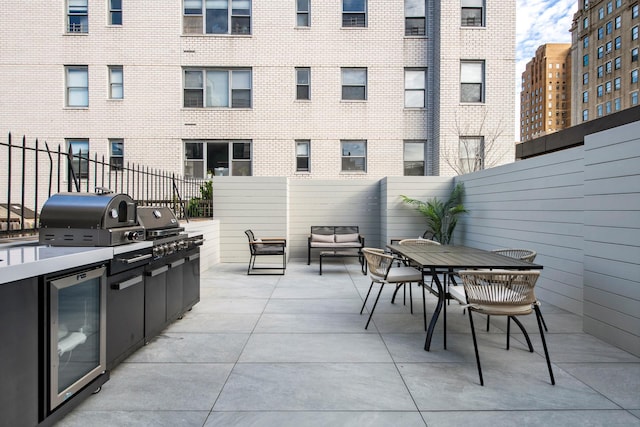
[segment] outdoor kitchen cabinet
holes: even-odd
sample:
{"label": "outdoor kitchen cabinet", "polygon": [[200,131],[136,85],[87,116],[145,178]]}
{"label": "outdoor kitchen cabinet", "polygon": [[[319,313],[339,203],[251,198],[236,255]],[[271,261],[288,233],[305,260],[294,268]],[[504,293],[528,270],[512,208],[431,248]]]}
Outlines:
{"label": "outdoor kitchen cabinet", "polygon": [[8,283],[0,284],[0,426],[4,427],[25,426],[34,426],[38,424],[39,382],[39,329],[38,278],[34,277]]}

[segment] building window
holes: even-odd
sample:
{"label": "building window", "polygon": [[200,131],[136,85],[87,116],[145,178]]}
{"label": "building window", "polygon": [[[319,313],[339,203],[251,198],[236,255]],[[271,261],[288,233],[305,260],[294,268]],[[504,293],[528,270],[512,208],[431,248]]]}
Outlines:
{"label": "building window", "polygon": [[188,34],[229,34],[235,35],[251,34],[251,0],[183,0],[183,33]]}
{"label": "building window", "polygon": [[[89,175],[89,139],[67,139],[67,152],[70,152],[72,156],[71,165],[72,171],[76,178],[87,179]],[[69,180],[73,177],[69,176]]]}
{"label": "building window", "polygon": [[110,166],[112,170],[122,170],[124,166],[124,139],[109,139],[110,147]]}
{"label": "building window", "polygon": [[88,0],[67,0],[67,5],[68,9],[67,12],[68,24],[67,33],[88,33]]}
{"label": "building window", "polygon": [[424,36],[426,32],[425,0],[404,0],[405,16],[405,35],[410,36]]}
{"label": "building window", "polygon": [[583,56],[583,66],[585,66],[585,67],[589,65],[589,55],[587,54]]}
{"label": "building window", "polygon": [[603,85],[598,85],[597,88],[597,97],[599,98],[603,96],[604,92],[604,90]]}
{"label": "building window", "polygon": [[631,84],[638,83],[638,69],[636,69],[631,71]]}
{"label": "building window", "polygon": [[618,57],[614,59],[614,69],[617,70],[621,68],[621,57]]}
{"label": "building window", "polygon": [[588,48],[589,44],[589,37],[587,36],[586,35],[583,39],[583,47],[584,49]]}
{"label": "building window", "polygon": [[604,75],[604,67],[602,66],[598,66],[597,69],[597,76],[598,78],[602,78]]}
{"label": "building window", "polygon": [[425,176],[425,149],[426,143],[423,141],[404,141],[404,176]]}
{"label": "building window", "polygon": [[461,61],[461,94],[460,101],[462,102],[477,103],[484,102],[484,61]]}
{"label": "building window", "polygon": [[583,122],[585,122],[589,120],[588,110],[586,109],[584,110],[583,110],[582,114],[582,118]]}
{"label": "building window", "polygon": [[342,100],[366,100],[367,70],[366,68],[342,68]]}
{"label": "building window", "polygon": [[296,25],[299,27],[310,27],[310,0],[296,0]]}
{"label": "building window", "polygon": [[296,171],[301,172],[310,172],[310,140],[296,140]]}
{"label": "building window", "polygon": [[460,137],[459,142],[459,169],[462,174],[478,171],[484,168],[484,137]]}
{"label": "building window", "polygon": [[639,26],[636,26],[632,28],[631,33],[631,40],[637,40],[639,36]]}
{"label": "building window", "polygon": [[109,66],[109,99],[123,99],[123,70],[122,66]]}
{"label": "building window", "polygon": [[342,0],[342,27],[367,27],[366,12],[366,7],[367,5],[366,0]]}
{"label": "building window", "polygon": [[612,63],[613,62],[609,61],[605,64],[605,70],[607,74],[611,74],[612,72]]}
{"label": "building window", "polygon": [[637,2],[636,4],[632,6],[632,19],[638,18],[639,14],[639,5]]}
{"label": "building window", "polygon": [[122,0],[109,0],[109,25],[122,25]]}
{"label": "building window", "polygon": [[200,70],[186,69],[184,75],[184,108],[207,108],[211,107],[216,108],[251,108],[251,82],[252,78],[251,74],[251,70],[243,69],[235,69],[231,70],[221,69],[208,69]]}
{"label": "building window", "polygon": [[589,18],[587,17],[586,16],[583,20],[583,24],[582,22],[583,29],[587,29],[589,26]]}
{"label": "building window", "polygon": [[602,7],[601,6],[598,10],[598,16],[599,20],[605,19],[604,18],[605,14],[604,12],[604,8]]}
{"label": "building window", "polygon": [[301,68],[296,68],[296,100],[310,100],[310,68]]}
{"label": "building window", "polygon": [[607,14],[611,14],[613,11],[613,4],[610,0],[607,4]]}
{"label": "building window", "polygon": [[583,94],[583,103],[588,103],[588,91],[584,91]]}
{"label": "building window", "polygon": [[192,178],[203,178],[209,176],[251,176],[252,172],[252,163],[251,142],[243,140],[208,140],[204,141],[185,141],[185,169],[184,176]]}
{"label": "building window", "polygon": [[461,0],[461,25],[464,27],[473,26],[471,27],[484,26],[484,0]]}
{"label": "building window", "polygon": [[610,54],[613,49],[613,43],[610,41],[605,44],[605,54]]}
{"label": "building window", "polygon": [[604,105],[600,104],[596,106],[597,113],[597,117],[602,117],[604,114],[603,110],[603,106]]}
{"label": "building window", "polygon": [[623,39],[619,36],[614,39],[615,43],[615,50],[619,50],[621,47],[621,39]]}
{"label": "building window", "polygon": [[66,66],[66,106],[71,107],[88,107],[89,103],[88,84],[88,67],[84,66]]}
{"label": "building window", "polygon": [[621,98],[616,98],[614,101],[614,105],[615,111],[620,111],[621,109]]}
{"label": "building window", "polygon": [[603,46],[599,46],[597,50],[597,58],[599,59],[603,57],[604,55],[604,48]]}
{"label": "building window", "polygon": [[631,102],[630,100],[632,106],[638,105],[639,92],[637,91],[633,92],[632,92],[630,96],[631,100]]}
{"label": "building window", "polygon": [[605,93],[611,93],[612,89],[612,83],[611,81],[607,81],[606,83],[605,81]]}
{"label": "building window", "polygon": [[615,28],[617,29],[621,28],[622,24],[622,20],[621,16],[619,16],[615,18]]}
{"label": "building window", "polygon": [[638,48],[633,48],[631,51],[631,62],[637,62],[638,60]]}
{"label": "building window", "polygon": [[352,172],[356,171],[361,172],[366,172],[366,141],[360,140],[345,140],[341,142],[341,171],[346,172]]}
{"label": "building window", "polygon": [[587,85],[589,82],[589,75],[588,73],[584,73],[583,76],[583,85]]}
{"label": "building window", "polygon": [[426,73],[424,69],[405,69],[405,108],[425,108],[426,77]]}
{"label": "building window", "polygon": [[607,35],[612,33],[613,31],[613,24],[610,20],[607,24],[606,22],[606,33]]}
{"label": "building window", "polygon": [[616,91],[621,89],[621,79],[622,78],[618,77],[614,79],[614,90],[616,90]]}

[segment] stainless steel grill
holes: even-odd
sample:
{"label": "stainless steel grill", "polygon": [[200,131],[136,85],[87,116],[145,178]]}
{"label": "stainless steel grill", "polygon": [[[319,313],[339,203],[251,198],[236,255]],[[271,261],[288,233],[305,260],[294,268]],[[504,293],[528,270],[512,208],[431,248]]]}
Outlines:
{"label": "stainless steel grill", "polygon": [[40,221],[39,239],[40,243],[55,246],[114,246],[133,242],[144,238],[144,230],[138,222],[136,211],[136,203],[127,194],[101,193],[58,193],[49,198],[44,204],[41,212]]}

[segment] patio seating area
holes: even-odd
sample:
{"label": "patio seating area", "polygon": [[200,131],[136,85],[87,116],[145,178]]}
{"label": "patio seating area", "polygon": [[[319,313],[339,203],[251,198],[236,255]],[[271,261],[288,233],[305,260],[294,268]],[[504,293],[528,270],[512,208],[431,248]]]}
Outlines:
{"label": "patio seating area", "polygon": [[[582,426],[586,425],[640,426],[640,358],[582,332],[582,318],[542,302],[541,308],[549,330],[546,335],[556,386],[550,384],[535,315],[521,318],[531,337],[535,353],[531,355],[520,331],[512,329],[510,350],[505,350],[506,318],[492,315],[490,332],[481,327],[476,329],[485,387],[480,386],[468,318],[457,303],[447,307],[447,350],[443,349],[442,321],[438,322],[429,353],[423,350],[425,335],[421,304],[415,304],[413,315],[400,297],[391,305],[394,286],[385,287],[368,330],[364,330],[369,312],[359,313],[371,281],[355,258],[337,259],[323,266],[323,275],[318,275],[318,265],[307,265],[305,258],[290,259],[284,276],[247,276],[245,263],[220,263],[201,273],[201,302],[157,337],[118,366],[100,392],[90,397],[56,425],[61,426],[338,426],[498,426],[520,424],[530,426]],[[427,293],[427,312],[432,314],[437,298]],[[475,313],[480,325],[485,317]]]}

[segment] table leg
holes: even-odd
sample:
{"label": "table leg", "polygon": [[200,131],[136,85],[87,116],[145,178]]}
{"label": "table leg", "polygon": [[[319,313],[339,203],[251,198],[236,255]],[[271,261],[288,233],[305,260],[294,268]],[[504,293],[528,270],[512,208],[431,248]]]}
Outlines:
{"label": "table leg", "polygon": [[[431,274],[433,278],[437,288],[438,292],[438,301],[435,309],[430,321],[425,342],[425,351],[429,351],[432,337],[440,312],[444,304],[445,296],[442,284],[439,278],[435,269],[431,269]],[[446,328],[445,331],[445,340],[444,347],[446,350]],[[423,277],[423,283],[424,281],[424,275]]]}

